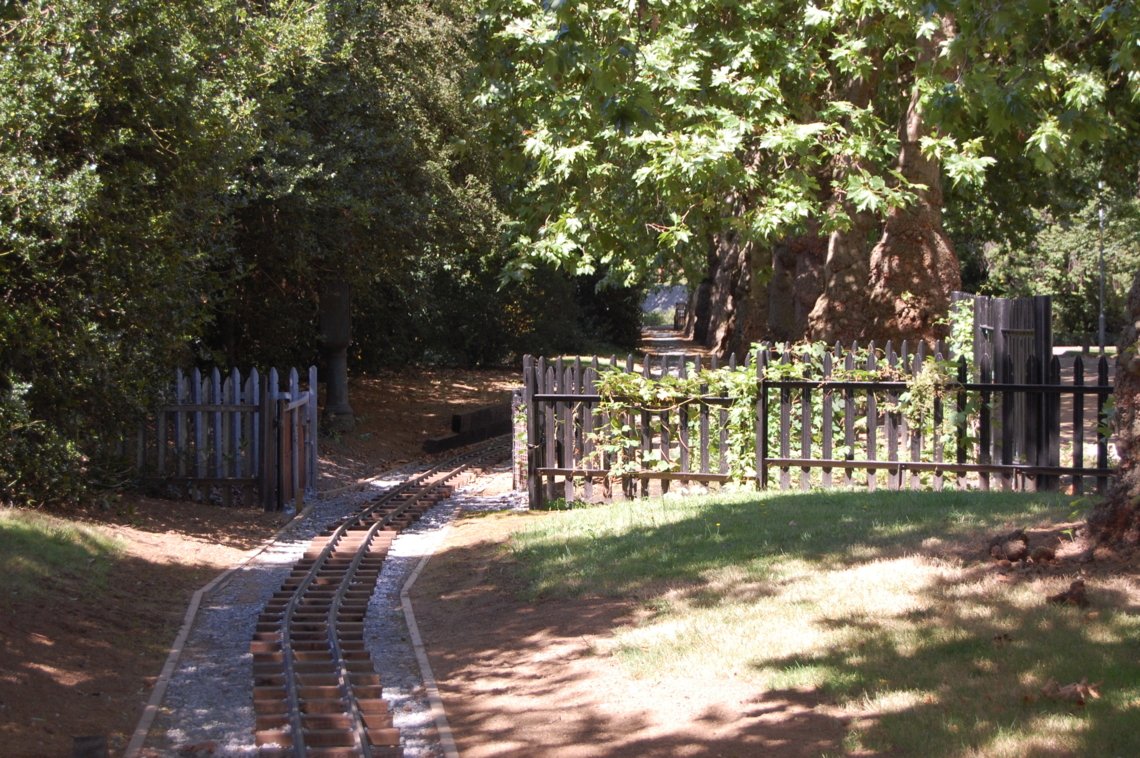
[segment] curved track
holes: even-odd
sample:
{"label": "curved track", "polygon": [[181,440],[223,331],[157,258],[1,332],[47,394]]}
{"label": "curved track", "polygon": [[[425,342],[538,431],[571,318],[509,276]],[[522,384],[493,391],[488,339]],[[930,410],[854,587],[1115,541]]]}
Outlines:
{"label": "curved track", "polygon": [[313,539],[279,591],[275,593],[259,617],[251,648],[254,672],[255,736],[261,755],[324,758],[400,756],[399,731],[395,729],[364,641],[364,615],[388,550],[396,534],[438,502],[450,496],[459,478],[509,457],[509,441],[502,437],[439,463],[367,503],[365,507]]}

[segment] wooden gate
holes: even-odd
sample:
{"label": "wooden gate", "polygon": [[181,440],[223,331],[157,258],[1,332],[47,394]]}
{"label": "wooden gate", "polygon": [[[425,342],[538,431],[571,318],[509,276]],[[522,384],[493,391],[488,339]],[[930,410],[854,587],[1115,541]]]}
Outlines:
{"label": "wooden gate", "polygon": [[[956,292],[952,294],[952,302],[971,301],[974,315],[974,367],[991,366],[995,380],[1013,383],[1038,385],[1052,383],[1048,373],[1053,351],[1053,340],[1050,296],[1003,298]],[[1060,433],[1059,394],[1018,394],[1011,399],[1012,408],[1004,409],[1012,428],[1019,431],[1012,436],[1012,448],[1006,453],[1014,460],[1041,467],[1056,467],[1058,463],[1053,454]]]}
{"label": "wooden gate", "polygon": [[[1053,338],[1051,319],[1051,296],[1038,296],[1018,298],[1002,298],[956,292],[952,294],[952,303],[964,301],[972,303],[974,318],[974,364],[979,367],[987,356],[990,366],[1004,366],[1007,358],[1015,366],[1016,382],[1044,383],[1047,363],[1052,356]],[[1030,356],[1036,356],[1040,367],[1039,375],[1029,377],[1025,373]]]}
{"label": "wooden gate", "polygon": [[157,409],[153,417],[142,424],[134,444],[134,467],[145,486],[163,495],[225,505],[256,504],[271,511],[299,505],[305,495],[314,493],[317,473],[317,378],[315,366],[308,369],[308,388],[302,389],[297,369],[290,370],[284,388],[276,368],[263,377],[255,368],[244,378],[235,368],[224,379],[217,368],[205,375],[200,370],[176,371],[171,400]]}

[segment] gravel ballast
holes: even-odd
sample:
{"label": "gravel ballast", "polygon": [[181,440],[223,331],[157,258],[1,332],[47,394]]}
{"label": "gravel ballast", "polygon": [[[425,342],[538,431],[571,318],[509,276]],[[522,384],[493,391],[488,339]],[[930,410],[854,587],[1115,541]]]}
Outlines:
{"label": "gravel ballast", "polygon": [[[256,756],[252,699],[252,658],[249,648],[259,613],[301,557],[308,543],[323,530],[418,471],[410,467],[373,480],[362,490],[318,499],[304,517],[297,519],[251,561],[231,573],[204,595],[142,745],[138,756],[193,755]],[[364,634],[407,758],[436,758],[444,754],[401,602],[401,591],[424,556],[432,554],[442,542],[447,525],[462,511],[526,510],[526,493],[512,492],[490,496],[477,496],[473,485],[435,506],[393,541],[369,605]]]}

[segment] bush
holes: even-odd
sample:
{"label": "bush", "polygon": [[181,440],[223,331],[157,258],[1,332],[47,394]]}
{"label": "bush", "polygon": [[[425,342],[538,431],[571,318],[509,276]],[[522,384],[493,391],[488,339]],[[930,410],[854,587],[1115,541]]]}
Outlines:
{"label": "bush", "polygon": [[0,434],[6,442],[0,446],[0,502],[11,505],[32,506],[76,501],[86,493],[86,460],[74,444],[62,438],[49,423],[32,417],[24,400],[28,385],[19,385],[7,391],[0,392]]}

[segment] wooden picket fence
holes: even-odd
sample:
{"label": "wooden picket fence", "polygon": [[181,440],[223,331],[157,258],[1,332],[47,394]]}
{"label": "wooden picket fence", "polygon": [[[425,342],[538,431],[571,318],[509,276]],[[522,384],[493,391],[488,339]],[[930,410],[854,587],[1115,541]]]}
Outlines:
{"label": "wooden picket fence", "polygon": [[[1107,418],[1112,390],[1107,359],[1097,362],[1095,383],[1086,383],[1084,362],[1076,358],[1072,380],[1063,382],[1060,359],[1051,356],[1043,373],[1033,356],[1025,372],[1015,371],[1010,356],[996,373],[984,356],[975,376],[967,376],[965,359],[959,362],[958,381],[949,396],[936,399],[929,418],[910,419],[900,410],[899,397],[910,388],[907,381],[851,381],[835,376],[835,366],[875,373],[885,361],[900,376],[915,375],[927,355],[924,346],[910,351],[906,345],[866,350],[866,364],[856,365],[857,344],[846,349],[838,345],[824,355],[821,370],[802,379],[764,380],[764,367],[772,361],[790,362],[797,359],[768,347],[748,370],[755,373],[758,389],[754,412],[745,420],[729,418],[734,399],[700,394],[665,410],[644,410],[631,402],[621,421],[633,428],[639,459],[654,464],[616,478],[611,473],[612,460],[598,448],[597,430],[613,419],[597,413],[599,360],[524,358],[524,400],[527,428],[527,487],[532,507],[556,498],[592,500],[611,497],[617,481],[626,496],[669,490],[671,482],[719,484],[742,478],[761,488],[855,487],[901,489],[970,488],[1104,490],[1111,475]],[[630,356],[620,365],[611,358],[609,365],[648,376],[687,375],[713,363],[702,356],[666,356],[637,363]],[[755,459],[742,462],[728,440],[753,434]],[[1045,376],[1042,382],[1015,381],[1018,376]]]}
{"label": "wooden picket fence", "polygon": [[236,368],[224,376],[217,368],[209,372],[176,370],[170,398],[139,429],[135,443],[135,469],[147,488],[169,496],[227,505],[256,504],[270,511],[299,506],[305,496],[315,493],[317,474],[317,368],[308,368],[307,387],[302,388],[299,372],[291,368],[283,382],[276,368],[263,375],[253,368],[244,378]]}

